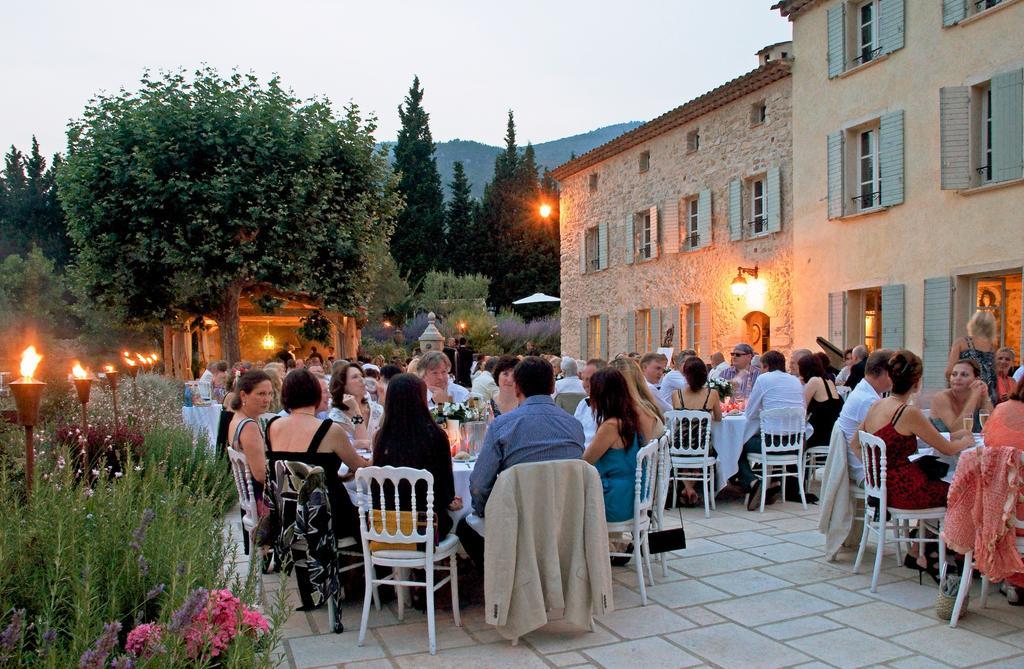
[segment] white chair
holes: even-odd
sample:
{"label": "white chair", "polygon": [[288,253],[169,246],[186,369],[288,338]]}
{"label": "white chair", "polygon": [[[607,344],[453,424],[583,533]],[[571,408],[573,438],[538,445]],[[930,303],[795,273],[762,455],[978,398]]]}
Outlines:
{"label": "white chair", "polygon": [[701,481],[706,517],[710,517],[710,509],[715,507],[715,473],[716,459],[710,455],[711,439],[711,416],[708,412],[691,410],[674,410],[666,413],[666,419],[670,432],[669,450],[671,461],[672,500],[675,507],[679,482],[686,481]]}
{"label": "white chair", "polygon": [[[670,437],[669,429],[667,427],[665,431],[658,439],[657,460],[657,480],[652,527],[656,530],[666,530],[664,518],[665,507],[668,495],[671,467],[671,460],[669,451]],[[667,567],[664,553],[660,553],[658,559],[662,568],[662,576],[667,577]]]}
{"label": "white chair", "polygon": [[[866,497],[861,540],[853,571],[858,574],[870,532],[878,538],[870,591],[876,593],[888,528],[892,528],[897,546],[896,556],[897,564],[902,564],[902,543],[917,543],[923,552],[926,543],[938,543],[939,555],[940,589],[946,573],[946,550],[941,531],[946,512],[945,506],[925,509],[902,509],[889,506],[887,496],[887,465],[885,441],[874,435],[860,430],[858,437],[860,442],[865,474],[864,493]],[[923,536],[915,538],[909,536],[909,525],[911,521],[925,521],[926,528],[934,532],[935,538]],[[902,535],[903,528],[908,530],[907,536]]]}
{"label": "white chair", "polygon": [[[965,554],[964,568],[960,578],[959,590],[950,621],[950,627],[956,627],[969,591],[973,577],[973,549]],[[988,577],[982,574],[980,606],[986,608],[989,581]],[[1013,523],[1015,535],[1024,529],[1024,520],[1018,514]],[[1024,536],[1015,536],[1015,544],[1017,549],[1024,557]],[[1020,457],[1022,465],[1024,465],[1024,453]]]}
{"label": "white chair", "polygon": [[640,589],[642,605],[646,606],[647,598],[644,571],[645,565],[652,584],[654,583],[649,547],[649,533],[651,526],[651,512],[654,500],[654,495],[657,485],[655,468],[659,441],[653,440],[639,450],[637,457],[633,505],[633,516],[631,520],[607,524],[608,534],[630,532],[632,536],[633,549],[632,553],[618,552],[609,552],[609,556],[631,557],[635,565]]}
{"label": "white chair", "polygon": [[[358,644],[363,645],[366,632],[372,591],[379,585],[390,585],[397,588],[398,620],[404,620],[405,587],[426,587],[429,648],[431,655],[436,654],[434,595],[436,590],[450,582],[454,623],[461,626],[458,596],[458,582],[456,554],[460,544],[454,533],[442,538],[435,548],[435,537],[433,476],[428,471],[404,467],[372,467],[360,468],[355,475],[365,571],[366,588]],[[415,490],[419,482],[426,482],[426,508],[417,510]],[[414,581],[404,578],[408,569],[421,569],[425,571],[425,581]],[[394,571],[384,578],[375,578],[374,566],[390,567]],[[399,494],[400,487],[408,492],[410,508],[401,510]],[[406,545],[410,548],[390,546],[371,549],[371,542]],[[450,573],[435,584],[434,569],[446,570]],[[391,511],[387,511],[386,496],[388,489],[393,493]],[[379,494],[375,500],[372,495],[375,486]],[[445,560],[450,561],[447,567],[438,564]],[[421,515],[425,516],[425,522],[418,521]]]}
{"label": "white chair", "polygon": [[[760,414],[760,430],[762,453],[748,453],[747,457],[751,468],[760,467],[761,488],[760,512],[764,512],[770,479],[777,478],[782,479],[782,492],[785,496],[786,477],[796,477],[802,504],[805,511],[807,506],[804,488],[804,461],[803,452],[806,435],[806,420],[804,408],[789,407],[764,410]],[[788,471],[787,467],[796,465],[796,473]]]}
{"label": "white chair", "polygon": [[823,470],[830,450],[828,445],[805,447],[804,456],[805,488],[809,488],[812,479],[819,468]]}
{"label": "white chair", "polygon": [[242,527],[248,538],[250,547],[249,556],[249,575],[251,579],[254,569],[257,575],[256,580],[257,595],[261,597],[262,589],[262,576],[261,553],[256,543],[255,536],[258,520],[257,500],[253,490],[251,469],[244,453],[228,446],[227,451],[242,514]]}

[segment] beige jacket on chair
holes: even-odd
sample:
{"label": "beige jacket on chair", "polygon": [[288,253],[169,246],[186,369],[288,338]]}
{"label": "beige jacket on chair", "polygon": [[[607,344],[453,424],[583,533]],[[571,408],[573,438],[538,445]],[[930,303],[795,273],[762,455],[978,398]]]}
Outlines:
{"label": "beige jacket on chair", "polygon": [[820,503],[819,531],[826,535],[824,552],[827,561],[834,561],[844,545],[856,545],[859,540],[858,528],[854,528],[855,512],[855,500],[851,493],[852,482],[849,477],[847,457],[848,453],[848,445],[844,433],[837,422],[834,427],[830,438],[829,451],[823,473]]}
{"label": "beige jacket on chair", "polygon": [[586,629],[593,629],[593,615],[600,615],[613,609],[611,572],[602,485],[596,469],[581,459],[519,464],[500,475],[486,505],[485,580],[486,619],[503,637],[514,640],[548,623],[548,611],[562,610],[566,620]]}

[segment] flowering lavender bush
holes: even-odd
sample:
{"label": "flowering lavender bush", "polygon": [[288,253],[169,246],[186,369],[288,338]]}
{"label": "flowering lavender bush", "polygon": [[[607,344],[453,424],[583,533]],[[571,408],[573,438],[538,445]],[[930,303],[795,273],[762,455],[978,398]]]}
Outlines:
{"label": "flowering lavender bush", "polygon": [[503,316],[498,318],[496,325],[497,331],[497,343],[503,352],[514,354],[522,354],[526,352],[528,342],[532,342],[540,352],[551,354],[559,354],[561,350],[560,337],[561,333],[560,318],[554,317],[536,320],[525,323],[521,320],[510,316]]}
{"label": "flowering lavender bush", "polygon": [[[155,642],[186,659],[187,641],[184,632],[208,600],[176,617],[176,613],[194,599],[197,588],[212,592],[229,589],[236,595],[240,631],[245,611],[253,611],[254,592],[251,584],[239,582],[231,567],[233,547],[223,532],[224,510],[232,501],[233,487],[224,462],[209,455],[181,425],[159,426],[166,421],[154,419],[151,431],[145,433],[141,460],[127,459],[122,472],[96,471],[90,486],[76,480],[74,453],[58,444],[52,433],[44,434],[38,446],[37,477],[31,498],[25,498],[20,463],[0,462],[0,515],[8,521],[0,535],[0,605],[0,666],[33,669],[37,667],[110,667],[185,666],[185,663],[165,662],[166,656],[137,657],[129,653],[124,643],[139,625],[157,625],[165,638]],[[276,623],[282,619],[285,606],[281,602],[264,628],[251,614],[248,623],[259,631],[241,635],[218,651],[217,660],[223,667],[272,667]],[[187,666],[211,666],[203,659]],[[173,635],[177,618],[185,619]],[[204,639],[199,645],[212,648]]]}

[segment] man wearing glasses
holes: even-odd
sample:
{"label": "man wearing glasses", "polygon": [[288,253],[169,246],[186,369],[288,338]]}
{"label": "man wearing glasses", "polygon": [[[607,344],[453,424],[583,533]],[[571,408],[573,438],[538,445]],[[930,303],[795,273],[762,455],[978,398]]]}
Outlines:
{"label": "man wearing glasses", "polygon": [[719,378],[730,381],[734,389],[734,396],[738,399],[744,399],[748,397],[761,370],[751,365],[754,352],[749,344],[742,343],[734,346],[731,355],[731,365],[720,374]]}

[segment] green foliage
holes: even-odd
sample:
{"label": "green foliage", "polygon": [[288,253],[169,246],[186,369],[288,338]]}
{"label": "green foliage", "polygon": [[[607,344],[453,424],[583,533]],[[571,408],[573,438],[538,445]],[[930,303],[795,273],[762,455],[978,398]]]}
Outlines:
{"label": "green foliage", "polygon": [[440,315],[447,315],[459,308],[484,308],[491,282],[489,278],[480,274],[457,275],[452,272],[441,272],[433,271],[424,276],[420,298],[420,308],[426,311],[432,311]]}
{"label": "green foliage", "polygon": [[403,276],[399,271],[396,263],[387,250],[383,248],[379,250],[380,266],[376,274],[373,291],[367,310],[367,316],[372,323],[387,319],[398,325],[403,322],[407,314],[412,311],[415,301],[414,291],[410,286],[407,275]]}
{"label": "green foliage", "polygon": [[27,156],[13,146],[5,158],[5,165],[0,180],[0,259],[12,254],[26,255],[34,247],[40,248],[45,256],[54,261],[61,272],[69,259],[69,246],[64,215],[58,200],[55,173],[60,164],[60,154],[53,156],[52,164],[48,167],[45,159],[40,153],[38,143],[33,135],[31,150]]}
{"label": "green foliage", "polygon": [[307,341],[317,342],[328,346],[332,341],[332,328],[330,320],[326,317],[322,311],[318,309],[314,309],[306,316],[300,318],[301,325],[297,330],[299,337]]}
{"label": "green foliage", "polygon": [[444,210],[441,183],[434,155],[434,145],[429,127],[429,116],[422,106],[423,91],[416,76],[403,103],[398,109],[401,125],[394,151],[393,168],[399,176],[398,189],[405,201],[405,208],[398,216],[395,233],[391,240],[391,252],[400,269],[415,283],[430,270],[447,266],[442,248],[444,237]]}
{"label": "green foliage", "polygon": [[363,304],[370,290],[373,261],[365,255],[375,240],[389,238],[400,200],[394,192],[394,178],[383,156],[375,152],[373,119],[364,120],[356,106],[350,103],[339,118],[325,99],[300,101],[275,78],[262,85],[255,76],[233,73],[226,79],[208,67],[187,78],[182,71],[143,77],[140,90],[98,95],[69,128],[69,155],[58,175],[61,201],[68,216],[69,232],[79,252],[76,276],[90,302],[120,312],[128,322],[162,321],[181,313],[213,315],[220,322],[225,358],[237,359],[237,302],[243,290],[265,287],[317,296],[325,308],[352,312]]}
{"label": "green foliage", "polygon": [[487,239],[485,231],[479,228],[479,204],[472,198],[471,187],[462,163],[455,162],[453,179],[450,185],[451,197],[446,208],[446,233],[448,261],[451,267],[458,271],[467,271],[477,265],[477,255],[480,251],[481,244]]}
{"label": "green foliage", "polygon": [[253,296],[250,300],[255,307],[262,313],[267,314],[272,314],[284,305],[284,300],[275,297],[271,294],[267,293],[263,293],[258,296]]}
{"label": "green foliage", "polygon": [[[498,307],[506,306],[516,299],[536,292],[557,293],[559,284],[559,249],[558,224],[540,219],[539,208],[542,200],[534,149],[529,143],[520,156],[516,143],[514,117],[509,111],[505,149],[496,159],[493,181],[486,187],[476,226],[481,232],[479,259],[474,268],[492,278],[491,304]],[[557,210],[557,199],[551,200],[551,193],[544,193],[547,203]]]}
{"label": "green foliage", "polygon": [[25,256],[9,255],[0,262],[0,331],[7,342],[18,343],[31,339],[42,333],[53,333],[59,325],[65,325],[68,314],[67,304],[64,299],[63,279],[54,272],[54,262],[47,257],[34,245]]}

